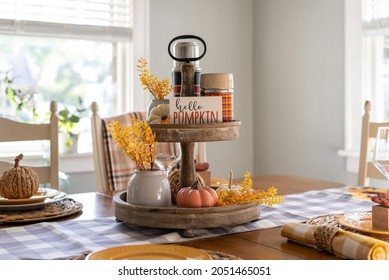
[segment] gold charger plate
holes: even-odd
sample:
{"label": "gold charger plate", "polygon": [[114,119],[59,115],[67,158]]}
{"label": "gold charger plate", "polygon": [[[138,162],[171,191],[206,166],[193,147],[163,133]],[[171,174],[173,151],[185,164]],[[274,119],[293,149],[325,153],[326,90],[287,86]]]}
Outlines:
{"label": "gold charger plate", "polygon": [[348,213],[338,216],[338,220],[340,224],[341,225],[346,228],[355,230],[363,234],[371,236],[388,237],[389,235],[389,231],[385,231],[376,229],[373,228],[372,223],[372,213],[370,212],[362,212],[360,213]]}
{"label": "gold charger plate", "polygon": [[88,260],[211,260],[212,258],[208,253],[202,250],[190,247],[178,245],[146,244],[148,245],[135,245],[121,246],[105,249],[91,253],[85,258]]}
{"label": "gold charger plate", "polygon": [[23,199],[11,199],[5,198],[0,196],[0,205],[13,205],[28,204],[32,204],[42,202],[46,199],[48,198],[52,198],[60,194],[61,193],[57,190],[48,188],[40,188],[36,194],[29,198]]}

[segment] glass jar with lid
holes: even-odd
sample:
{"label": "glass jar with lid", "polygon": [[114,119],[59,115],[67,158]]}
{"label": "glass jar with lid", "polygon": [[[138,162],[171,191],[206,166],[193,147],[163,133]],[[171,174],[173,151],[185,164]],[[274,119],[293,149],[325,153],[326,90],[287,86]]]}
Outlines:
{"label": "glass jar with lid", "polygon": [[229,73],[205,73],[201,75],[200,80],[201,96],[222,96],[222,118],[223,122],[229,122],[234,121],[234,102],[233,97],[234,89],[233,78],[233,74]]}

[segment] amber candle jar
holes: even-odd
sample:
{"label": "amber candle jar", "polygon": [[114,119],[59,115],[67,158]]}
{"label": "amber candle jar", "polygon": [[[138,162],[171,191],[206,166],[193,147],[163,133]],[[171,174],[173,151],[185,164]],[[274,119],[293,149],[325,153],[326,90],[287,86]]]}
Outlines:
{"label": "amber candle jar", "polygon": [[222,96],[222,118],[223,122],[227,122],[234,121],[234,111],[233,92],[234,94],[233,75],[230,73],[205,73],[201,75],[200,82],[201,96]]}

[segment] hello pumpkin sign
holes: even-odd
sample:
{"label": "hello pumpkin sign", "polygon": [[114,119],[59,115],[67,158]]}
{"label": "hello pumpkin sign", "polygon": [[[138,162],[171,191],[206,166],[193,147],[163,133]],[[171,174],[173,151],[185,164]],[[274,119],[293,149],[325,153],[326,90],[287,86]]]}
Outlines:
{"label": "hello pumpkin sign", "polygon": [[216,96],[214,97],[173,97],[169,99],[170,122],[174,124],[194,124],[217,123],[222,123],[222,96]]}

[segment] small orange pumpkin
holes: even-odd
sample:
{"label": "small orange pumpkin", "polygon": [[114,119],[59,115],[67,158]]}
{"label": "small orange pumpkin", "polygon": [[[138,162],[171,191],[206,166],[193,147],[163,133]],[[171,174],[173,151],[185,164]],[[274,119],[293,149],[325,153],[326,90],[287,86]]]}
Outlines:
{"label": "small orange pumpkin", "polygon": [[197,180],[194,185],[190,187],[181,188],[177,194],[176,199],[176,203],[178,207],[189,208],[213,207],[218,205],[218,195],[215,190],[208,186],[199,186]]}
{"label": "small orange pumpkin", "polygon": [[[175,169],[169,173],[168,178],[170,183],[171,195],[173,204],[174,203],[176,203],[176,196],[179,190],[181,189],[179,179],[180,175],[180,171],[179,169]],[[198,180],[201,186],[205,185],[205,183],[203,179],[200,174],[196,173],[197,180]]]}

